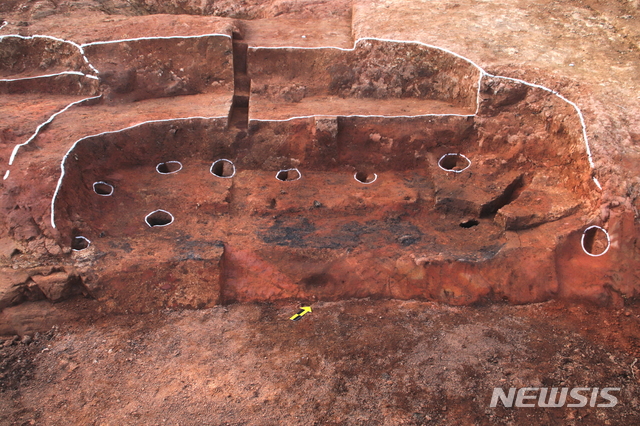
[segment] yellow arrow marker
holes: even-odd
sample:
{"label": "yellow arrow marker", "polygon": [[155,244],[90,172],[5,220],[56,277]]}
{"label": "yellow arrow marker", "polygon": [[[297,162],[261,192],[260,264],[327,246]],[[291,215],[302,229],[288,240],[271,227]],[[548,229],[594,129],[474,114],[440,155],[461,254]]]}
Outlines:
{"label": "yellow arrow marker", "polygon": [[298,321],[300,319],[305,315],[308,313],[311,313],[312,311],[311,307],[307,306],[300,308],[300,311],[291,317],[290,316],[290,320],[294,321]]}

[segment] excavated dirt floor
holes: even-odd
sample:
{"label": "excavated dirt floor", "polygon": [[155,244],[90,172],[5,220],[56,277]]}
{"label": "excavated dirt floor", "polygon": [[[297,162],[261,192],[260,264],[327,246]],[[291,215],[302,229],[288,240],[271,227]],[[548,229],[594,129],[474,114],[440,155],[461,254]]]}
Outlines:
{"label": "excavated dirt floor", "polygon": [[[492,1],[346,0],[290,1],[136,0],[8,1],[0,3],[0,404],[1,425],[640,425],[640,67],[640,12],[638,0],[502,0]],[[490,407],[495,388],[518,388],[613,388],[618,403],[609,408],[593,397],[585,407]],[[301,306],[313,311],[292,322]]]}
{"label": "excavated dirt floor", "polygon": [[[621,310],[603,310],[593,306],[552,303],[523,306],[450,307],[424,302],[354,300],[313,304],[313,312],[295,322],[288,319],[300,306],[292,303],[237,304],[196,311],[164,311],[153,314],[96,317],[90,303],[63,302],[55,310],[74,312],[75,321],[36,335],[30,344],[17,343],[0,349],[0,423],[11,425],[348,425],[636,425],[640,420],[640,330],[640,308],[636,303]],[[493,387],[547,387],[620,387],[618,406],[610,408],[490,408]]]}

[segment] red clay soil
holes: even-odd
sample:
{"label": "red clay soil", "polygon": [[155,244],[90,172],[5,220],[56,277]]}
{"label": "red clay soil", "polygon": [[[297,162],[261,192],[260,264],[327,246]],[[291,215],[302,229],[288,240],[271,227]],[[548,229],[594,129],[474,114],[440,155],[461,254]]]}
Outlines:
{"label": "red clay soil", "polygon": [[[315,303],[312,312],[295,322],[288,319],[300,306],[292,303],[236,304],[194,311],[163,311],[150,314],[96,317],[94,302],[64,302],[53,309],[74,314],[78,320],[29,337],[30,343],[8,341],[0,351],[0,423],[4,425],[302,425],[618,425],[631,426],[639,423],[640,357],[640,310],[636,303],[622,310],[606,310],[588,305],[566,305],[556,302],[519,306],[495,304],[483,307],[453,307],[428,302],[359,300]],[[592,388],[621,388],[613,393],[619,401],[615,407],[510,408],[489,406],[496,386],[508,392],[510,388]]]}
{"label": "red clay soil", "polygon": [[[640,247],[640,194],[639,13],[636,1],[388,1],[251,2],[86,0],[78,2],[4,2],[0,7],[0,259],[0,381],[0,424],[354,425],[491,424],[638,424]],[[546,408],[490,407],[493,388],[618,388],[616,406]],[[288,319],[305,304],[314,310],[298,321]]]}

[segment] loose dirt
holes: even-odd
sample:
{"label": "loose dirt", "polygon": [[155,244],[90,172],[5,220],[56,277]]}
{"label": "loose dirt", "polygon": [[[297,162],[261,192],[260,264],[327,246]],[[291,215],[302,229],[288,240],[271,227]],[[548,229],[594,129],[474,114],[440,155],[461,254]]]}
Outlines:
{"label": "loose dirt", "polygon": [[[636,303],[622,310],[606,311],[591,306],[550,303],[524,306],[449,307],[425,302],[355,300],[313,304],[313,312],[294,322],[288,318],[299,310],[295,303],[240,304],[197,311],[166,311],[143,315],[99,316],[95,314],[35,336],[30,344],[15,343],[0,349],[0,424],[13,425],[409,425],[635,425],[640,421],[640,364],[640,307]],[[610,408],[519,408],[489,407],[494,387],[505,389],[513,387],[619,387],[617,406]],[[64,303],[57,309],[92,312],[91,303]]]}

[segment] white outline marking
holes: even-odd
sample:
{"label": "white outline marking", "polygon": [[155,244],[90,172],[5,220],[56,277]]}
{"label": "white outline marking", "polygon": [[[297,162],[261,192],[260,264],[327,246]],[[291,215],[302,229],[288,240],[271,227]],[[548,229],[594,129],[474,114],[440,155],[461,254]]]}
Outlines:
{"label": "white outline marking", "polygon": [[602,190],[602,187],[598,179],[594,176],[592,177],[594,178],[592,178],[597,187],[601,190]]}
{"label": "white outline marking", "polygon": [[[355,172],[353,178],[358,182],[362,184],[368,185],[373,183],[377,180],[378,176],[375,172],[374,174],[373,172],[374,178],[372,181],[368,182],[364,182],[360,180],[357,178],[357,174],[361,172]],[[368,178],[368,173],[367,176]]]}
{"label": "white outline marking", "polygon": [[[463,171],[467,169],[471,166],[471,160],[463,154],[459,153],[448,153],[443,155],[442,155],[438,161],[438,166],[443,170],[447,172],[461,173]],[[462,157],[468,162],[467,166],[460,170],[448,169],[442,167],[441,162],[446,156],[458,156]]]}
{"label": "white outline marking", "polygon": [[25,142],[21,144],[16,145],[13,150],[8,163],[10,167],[13,163],[18,152],[21,147],[26,145],[33,141],[38,135],[40,131],[54,120],[57,116],[66,111],[73,106],[77,105],[90,100],[101,99],[102,95],[91,97],[87,98],[71,103],[61,110],[55,113],[46,121],[38,126],[34,134]]}
{"label": "white outline marking", "polygon": [[198,116],[193,117],[177,118],[157,120],[152,120],[139,123],[118,130],[102,132],[97,134],[85,136],[76,141],[70,148],[61,160],[61,171],[51,203],[51,224],[54,229],[56,228],[55,219],[55,202],[61,188],[62,182],[66,173],[65,170],[65,163],[71,153],[79,143],[87,139],[111,134],[115,134],[123,132],[146,124],[177,121],[181,121],[195,119],[211,120],[214,119],[226,119],[229,117],[223,116],[206,117]]}
{"label": "white outline marking", "polygon": [[74,238],[74,242],[75,240],[79,240],[81,239],[87,242],[87,247],[86,247],[82,249],[78,249],[72,248],[73,251],[81,251],[87,249],[91,245],[91,241],[87,238],[83,236],[75,236]]}
{"label": "white outline marking", "polygon": [[9,179],[8,178],[10,174],[10,170],[6,170],[5,174],[3,178],[3,180]]}
{"label": "white outline marking", "polygon": [[[114,186],[106,182],[102,181],[98,181],[93,183],[93,190],[96,194],[100,196],[107,197],[112,196],[114,191]],[[105,185],[110,187],[111,188],[111,192],[108,194],[102,194],[97,191],[96,188],[97,185]]]}
{"label": "white outline marking", "polygon": [[404,44],[417,44],[445,52],[454,56],[467,62],[477,69],[481,73],[487,74],[481,67],[469,59],[445,48],[440,47],[417,41],[399,40],[386,39],[371,37],[365,37],[355,40],[353,48],[344,48],[331,46],[311,47],[281,46],[249,46],[248,48],[253,50],[294,49],[309,50],[330,49],[334,49],[344,51],[354,51],[358,43],[371,40]]}
{"label": "white outline marking", "polygon": [[144,40],[160,40],[183,39],[185,40],[190,39],[204,38],[211,37],[216,37],[220,36],[232,39],[231,35],[214,33],[212,34],[208,34],[193,36],[168,36],[164,37],[160,36],[152,37],[145,37],[125,39],[113,40],[101,41],[86,43],[79,45],[80,48],[85,61],[97,75],[99,72],[89,61],[84,51],[84,48],[93,46],[102,45],[122,43],[128,42],[132,42]]}
{"label": "white outline marking", "polygon": [[[232,178],[234,177],[236,173],[236,169],[234,164],[231,160],[225,159],[219,159],[215,161],[211,165],[210,169],[210,173],[215,176],[219,178]],[[213,169],[216,164],[222,161],[228,162],[232,166],[233,170],[232,174],[229,176],[222,176],[218,175],[213,172]]]}
{"label": "white outline marking", "polygon": [[207,34],[191,36],[166,36],[144,37],[126,39],[99,41],[81,44],[80,47],[83,48],[89,46],[112,44],[135,41],[148,40],[158,40],[181,39],[190,39],[211,37],[220,36],[225,37],[231,39],[231,35],[215,33],[210,33],[212,34]]}
{"label": "white outline marking", "polygon": [[430,114],[408,115],[357,115],[359,114],[352,115],[332,114],[334,115],[326,114],[320,114],[316,115],[298,116],[283,119],[259,119],[253,118],[248,121],[251,122],[285,122],[298,119],[320,118],[324,117],[329,118],[338,117],[351,118],[355,117],[364,118],[413,118],[436,117],[475,117],[477,114]]}
{"label": "white outline marking", "polygon": [[8,23],[7,21],[2,21],[2,23],[0,25],[0,30],[5,27]]}
{"label": "white outline marking", "polygon": [[[282,182],[289,182],[296,181],[302,178],[302,175],[298,168],[291,168],[289,169],[285,169],[279,170],[276,174],[276,179]],[[286,179],[287,180],[283,180],[278,177],[280,173],[285,172],[293,171],[295,170],[298,174],[298,178],[290,180]]]}
{"label": "white outline marking", "polygon": [[99,74],[99,72],[89,61],[85,55],[83,47],[79,44],[72,41],[66,40],[51,36],[41,35],[24,36],[16,34],[12,34],[8,35],[4,35],[0,36],[0,42],[7,38],[19,38],[24,40],[35,39],[47,39],[70,44],[78,49],[85,63],[91,70],[97,74]]}
{"label": "white outline marking", "polygon": [[[86,77],[90,77],[82,72],[76,71],[64,71],[58,73],[43,75],[28,77],[19,78],[13,79],[0,79],[0,82],[12,82],[29,80],[54,77],[64,75],[76,75]],[[90,78],[96,78],[98,77],[92,76]]]}
{"label": "white outline marking", "polygon": [[473,116],[477,116],[479,112],[480,108],[481,100],[481,91],[482,81],[486,74],[481,68],[481,70],[477,84],[476,105],[476,110]]}
{"label": "white outline marking", "polygon": [[[219,36],[231,39],[232,37],[227,34],[215,34],[209,34],[193,36],[178,36],[156,37],[144,37],[136,38],[94,42],[81,44],[71,41],[51,36],[41,35],[24,36],[16,34],[4,35],[0,36],[0,42],[5,38],[19,38],[24,40],[35,39],[46,39],[70,44],[78,49],[86,65],[96,74],[101,74],[91,63],[87,57],[84,48],[88,46],[111,44],[144,40],[157,40],[180,39],[193,39]],[[92,76],[86,75],[88,78],[99,79],[97,76]]]}
{"label": "white outline marking", "polygon": [[[611,242],[610,237],[608,233],[605,229],[601,227],[596,225],[592,225],[592,226],[587,227],[583,232],[581,239],[581,245],[584,252],[588,255],[592,257],[598,257],[604,255],[609,249],[611,245]],[[587,230],[588,231],[595,228],[601,230],[605,235],[607,239],[607,246],[603,252],[599,254],[595,254],[589,253],[586,249],[584,245],[584,241]]]}
{"label": "white outline marking", "polygon": [[[173,223],[174,221],[174,216],[169,212],[165,210],[162,209],[158,209],[154,211],[145,216],[145,222],[150,228],[167,226]],[[162,212],[167,214],[171,217],[171,221],[169,223],[156,225],[151,225],[148,221],[147,219],[152,215],[159,212]]]}
{"label": "white outline marking", "polygon": [[[156,167],[156,171],[160,174],[165,175],[176,173],[182,170],[183,166],[181,162],[176,160],[172,160],[170,161],[163,162],[159,163]],[[177,170],[173,171],[165,172],[161,172],[159,169],[160,166],[164,164],[171,164],[169,163],[173,164],[175,163],[179,164],[179,168]]]}

